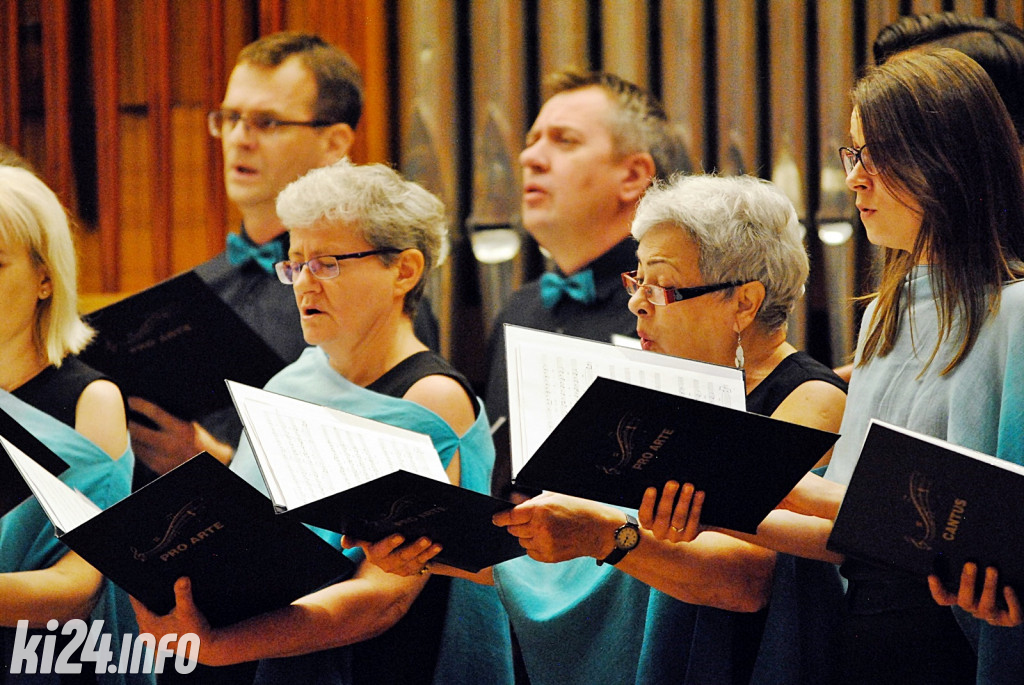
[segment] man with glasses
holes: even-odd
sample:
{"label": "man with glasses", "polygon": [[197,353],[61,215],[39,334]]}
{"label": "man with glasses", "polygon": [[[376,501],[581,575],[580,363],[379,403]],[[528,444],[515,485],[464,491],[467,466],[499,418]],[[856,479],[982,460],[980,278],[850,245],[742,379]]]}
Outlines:
{"label": "man with glasses", "polygon": [[[275,206],[277,195],[285,186],[312,169],[338,162],[350,152],[362,108],[362,78],[356,65],[347,54],[314,35],[284,31],[264,37],[243,48],[232,71],[220,108],[208,114],[208,133],[222,143],[226,194],[241,216],[240,231],[229,234],[225,251],[195,268],[196,273],[288,363],[294,361],[305,347],[293,291],[280,283],[272,265],[287,258],[289,236],[277,216]],[[145,416],[155,427],[135,421],[130,426],[137,462],[136,485],[140,485],[205,449],[226,462],[230,460],[242,430],[234,409],[225,409],[194,423],[182,421],[141,398],[129,398],[130,409]],[[417,336],[432,349],[437,349],[437,325],[428,305],[421,305],[416,322]]]}

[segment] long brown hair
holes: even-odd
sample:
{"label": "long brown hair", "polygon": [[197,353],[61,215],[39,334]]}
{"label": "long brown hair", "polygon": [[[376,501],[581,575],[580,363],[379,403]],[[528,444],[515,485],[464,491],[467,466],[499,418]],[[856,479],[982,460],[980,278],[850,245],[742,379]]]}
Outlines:
{"label": "long brown hair", "polygon": [[860,363],[892,351],[899,329],[906,279],[915,263],[931,263],[931,280],[939,318],[939,335],[928,363],[933,360],[942,342],[951,337],[959,341],[959,349],[941,373],[949,373],[970,351],[986,318],[998,310],[1002,282],[1024,277],[1024,172],[1017,140],[1009,115],[988,75],[974,60],[953,49],[940,49],[925,53],[906,53],[870,70],[855,87],[851,96],[882,183],[898,198],[912,198],[922,210],[922,224],[911,252],[882,248],[882,273],[874,312]]}

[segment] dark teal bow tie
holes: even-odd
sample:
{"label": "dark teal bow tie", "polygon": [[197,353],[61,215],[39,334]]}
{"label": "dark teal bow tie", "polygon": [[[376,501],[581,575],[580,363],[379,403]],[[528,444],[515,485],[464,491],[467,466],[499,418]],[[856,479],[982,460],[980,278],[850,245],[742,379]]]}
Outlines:
{"label": "dark teal bow tie", "polygon": [[540,294],[543,307],[550,309],[565,295],[576,301],[586,304],[594,303],[596,296],[596,287],[593,274],[589,268],[567,277],[563,277],[555,273],[550,272],[543,274],[540,280]]}
{"label": "dark teal bow tie", "polygon": [[258,246],[245,236],[238,233],[229,233],[227,237],[227,258],[232,265],[239,266],[251,261],[255,262],[260,268],[270,274],[274,274],[274,263],[286,260],[286,251],[280,240],[275,239]]}

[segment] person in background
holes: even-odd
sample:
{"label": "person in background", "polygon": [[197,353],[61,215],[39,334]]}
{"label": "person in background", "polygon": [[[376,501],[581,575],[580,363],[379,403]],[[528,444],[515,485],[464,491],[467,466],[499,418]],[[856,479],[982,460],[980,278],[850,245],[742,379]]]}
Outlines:
{"label": "person in background", "polygon": [[[545,78],[544,102],[531,127],[519,159],[523,174],[521,213],[523,226],[550,258],[554,269],[516,291],[497,317],[487,350],[489,369],[485,400],[491,419],[501,424],[508,416],[507,369],[503,325],[507,323],[609,342],[616,336],[632,336],[635,327],[619,275],[635,265],[635,247],[628,232],[636,203],[654,178],[685,167],[682,145],[672,134],[663,108],[648,91],[613,74],[567,69]],[[536,577],[521,579],[535,589],[550,588],[552,605],[532,616],[512,616],[514,632],[549,609],[559,620],[579,626],[572,643],[582,645],[605,623],[624,637],[621,653],[635,655],[632,663],[624,659],[627,668],[633,668],[640,644],[648,586],[608,569],[553,567],[533,562]],[[493,435],[497,454],[491,493],[507,499],[511,489],[510,437],[506,423]],[[584,659],[562,662],[566,678],[608,678]],[[601,598],[616,596],[636,596],[639,603],[615,615]],[[523,655],[543,653],[523,644]],[[571,645],[561,645],[565,654],[572,653]],[[541,667],[526,664],[531,673]]]}
{"label": "person in background", "polygon": [[[0,299],[4,303],[0,324],[0,409],[65,461],[69,467],[59,478],[104,509],[129,494],[134,459],[128,437],[124,400],[118,387],[75,357],[92,339],[93,331],[78,317],[75,253],[67,214],[55,194],[19,159],[5,152],[0,167]],[[27,620],[30,631],[23,641],[60,633],[42,630],[50,620],[103,621],[103,638],[108,639],[117,664],[123,635],[138,633],[127,596],[56,538],[54,529],[35,498],[29,497],[0,518],[0,663],[11,665],[18,620]],[[75,681],[114,684],[151,682],[152,675],[94,674],[94,663],[83,659],[79,649],[69,663],[82,664],[83,676]],[[61,674],[5,674],[5,683],[63,683]],[[68,641],[64,638],[56,651],[60,654]],[[15,435],[3,436],[17,444]]]}
{"label": "person in background", "polygon": [[[230,76],[222,104],[208,116],[209,134],[222,142],[226,195],[242,216],[239,232],[228,234],[227,249],[194,270],[227,304],[289,364],[306,348],[291,292],[277,281],[272,264],[285,258],[288,250],[288,233],[275,211],[276,196],[288,184],[312,169],[328,165],[345,157],[351,149],[362,110],[362,78],[356,65],[346,53],[311,33],[281,32],[261,38],[242,49]],[[130,423],[133,444],[139,463],[135,480],[136,488],[204,450],[228,463],[241,435],[241,423],[231,407],[194,422],[182,421],[147,400],[129,397],[129,407],[146,419]],[[437,350],[437,325],[428,303],[423,301],[416,318],[417,332],[428,346]]]}
{"label": "person in background", "polygon": [[[626,306],[627,296],[621,289],[620,274],[635,264],[634,244],[628,233],[636,203],[655,176],[664,176],[683,167],[682,147],[670,131],[663,108],[649,92],[613,74],[567,70],[549,75],[545,83],[546,100],[529,131],[519,159],[523,174],[521,213],[523,226],[555,264],[555,269],[516,291],[496,319],[487,350],[489,370],[485,399],[492,420],[500,421],[508,415],[507,369],[503,325],[507,323],[607,342],[617,335],[633,337],[634,321]],[[492,492],[497,496],[508,495],[511,483],[508,430],[499,430],[495,435],[497,458]]]}
{"label": "person in background", "polygon": [[[483,493],[488,489],[494,454],[487,414],[463,376],[417,338],[412,323],[429,271],[445,257],[446,217],[442,201],[383,165],[355,166],[345,160],[313,171],[288,186],[277,199],[277,212],[290,231],[288,258],[275,264],[280,280],[291,284],[305,339],[312,347],[267,383],[266,389],[430,435],[452,482]],[[260,659],[255,683],[509,683],[513,676],[507,618],[493,589],[423,574],[401,579],[364,562],[358,549],[349,552],[358,563],[354,577],[336,582],[283,608],[212,631],[193,604],[186,578],[176,585],[177,607],[165,617],[156,616],[136,602],[141,627],[155,635],[195,633],[200,637],[199,661],[213,665]],[[247,442],[243,442],[230,467],[258,489],[267,491]],[[339,536],[320,531],[331,544],[339,544]]]}

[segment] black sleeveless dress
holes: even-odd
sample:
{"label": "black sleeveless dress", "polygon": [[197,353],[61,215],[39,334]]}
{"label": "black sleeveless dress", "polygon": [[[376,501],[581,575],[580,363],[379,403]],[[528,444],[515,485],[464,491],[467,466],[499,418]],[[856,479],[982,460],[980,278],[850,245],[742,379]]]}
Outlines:
{"label": "black sleeveless dress", "polygon": [[[834,682],[842,588],[836,566],[779,553],[777,557],[769,606],[755,613],[742,613],[681,602],[660,593],[653,593],[648,614],[648,640],[644,644],[637,679],[638,683],[677,683],[681,685],[760,685],[764,683],[820,685]],[[847,385],[835,372],[799,350],[785,358],[747,397],[747,411],[770,416],[799,385],[816,379],[847,391]],[[659,632],[668,638],[656,639]]]}
{"label": "black sleeveless dress", "polygon": [[[355,683],[369,685],[388,683],[431,683],[439,654],[449,591],[450,579],[443,576],[431,576],[406,615],[394,626],[383,635],[352,645],[352,671]],[[473,402],[475,415],[480,411],[475,394],[466,379],[445,360],[434,352],[424,351],[408,357],[369,385],[367,389],[397,398],[402,398],[414,384],[425,377],[433,375],[448,376],[459,382]]]}

